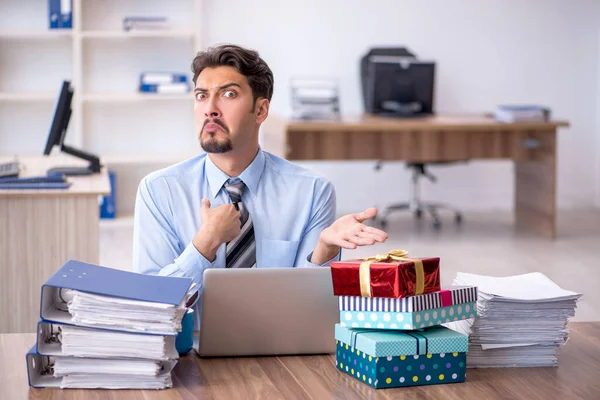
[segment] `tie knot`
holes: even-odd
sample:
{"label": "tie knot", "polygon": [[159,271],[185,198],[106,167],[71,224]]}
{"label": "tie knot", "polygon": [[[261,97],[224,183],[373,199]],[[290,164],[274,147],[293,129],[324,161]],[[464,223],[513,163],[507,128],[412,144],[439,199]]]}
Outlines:
{"label": "tie knot", "polygon": [[242,181],[237,181],[239,182],[231,183],[229,182],[225,183],[225,187],[230,196],[231,199],[233,203],[236,203],[241,202],[241,198],[243,190],[245,186],[244,182]]}

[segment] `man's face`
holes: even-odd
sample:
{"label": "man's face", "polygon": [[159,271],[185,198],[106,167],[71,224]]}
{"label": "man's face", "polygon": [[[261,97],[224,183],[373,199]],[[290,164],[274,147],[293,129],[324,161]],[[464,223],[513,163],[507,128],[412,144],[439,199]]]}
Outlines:
{"label": "man's face", "polygon": [[199,75],[196,80],[194,113],[197,126],[200,130],[198,136],[202,149],[209,153],[225,153],[235,149],[242,149],[248,147],[254,141],[258,141],[258,127],[264,120],[268,111],[268,100],[260,97],[254,105],[252,90],[246,77],[239,73],[235,68],[227,66],[221,66],[212,68],[205,68]]}

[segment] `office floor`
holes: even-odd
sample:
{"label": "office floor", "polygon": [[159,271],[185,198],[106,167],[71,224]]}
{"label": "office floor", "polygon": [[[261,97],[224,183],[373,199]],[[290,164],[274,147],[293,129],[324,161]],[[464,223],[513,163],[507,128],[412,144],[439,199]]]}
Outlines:
{"label": "office floor", "polygon": [[[388,230],[389,238],[386,243],[344,252],[342,258],[347,259],[367,256],[398,248],[408,249],[413,256],[440,256],[442,284],[450,284],[458,271],[497,276],[505,276],[539,271],[544,273],[561,287],[584,294],[579,303],[574,321],[600,321],[600,292],[597,287],[600,280],[600,211],[560,211],[558,222],[559,237],[553,241],[514,231],[511,212],[479,213],[466,213],[464,226],[456,228],[449,217],[443,219],[444,225],[440,231],[434,231],[428,220],[416,221],[406,214],[397,214],[390,221]],[[100,249],[101,265],[127,270],[132,268],[132,218],[120,218],[116,220],[101,220]]]}

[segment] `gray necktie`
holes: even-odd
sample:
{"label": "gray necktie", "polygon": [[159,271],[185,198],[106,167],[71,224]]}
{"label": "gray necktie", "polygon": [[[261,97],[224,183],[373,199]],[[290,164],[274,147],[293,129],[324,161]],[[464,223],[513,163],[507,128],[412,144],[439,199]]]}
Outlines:
{"label": "gray necktie", "polygon": [[225,182],[225,187],[234,205],[240,212],[240,216],[241,230],[240,234],[226,245],[226,268],[251,268],[256,266],[256,247],[252,219],[242,201],[242,193],[246,186],[242,181],[234,183]]}

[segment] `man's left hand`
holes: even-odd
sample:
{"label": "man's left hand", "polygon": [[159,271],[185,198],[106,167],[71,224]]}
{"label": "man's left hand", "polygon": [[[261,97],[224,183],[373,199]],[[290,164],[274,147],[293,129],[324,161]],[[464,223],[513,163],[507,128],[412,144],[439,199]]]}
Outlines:
{"label": "man's left hand", "polygon": [[388,234],[382,230],[364,225],[363,222],[376,216],[377,212],[377,208],[369,208],[363,212],[356,214],[350,214],[342,217],[337,220],[329,227],[322,231],[316,248],[311,258],[311,262],[318,264],[322,264],[334,257],[339,252],[340,248],[350,249],[354,249],[358,246],[363,246],[372,245],[378,242],[383,242],[388,238]]}

